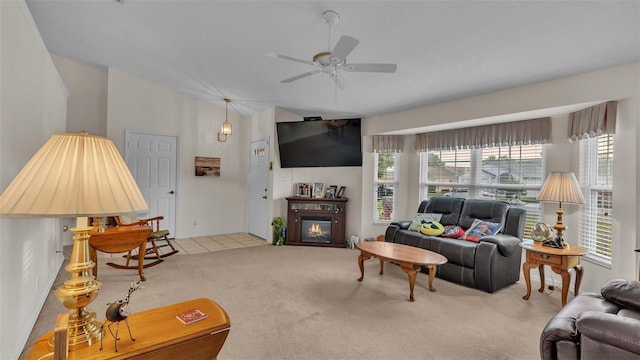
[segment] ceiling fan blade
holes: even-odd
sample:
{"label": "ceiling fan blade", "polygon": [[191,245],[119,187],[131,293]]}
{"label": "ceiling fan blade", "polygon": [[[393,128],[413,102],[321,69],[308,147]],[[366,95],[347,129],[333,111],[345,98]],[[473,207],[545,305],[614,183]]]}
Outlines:
{"label": "ceiling fan blade", "polygon": [[373,72],[390,73],[394,73],[397,68],[397,64],[385,64],[365,63],[360,64],[347,64],[342,67],[344,71],[359,72]]}
{"label": "ceiling fan blade", "polygon": [[346,57],[352,52],[359,42],[359,40],[349,36],[343,35],[335,46],[331,53],[330,57],[330,61],[335,64],[345,63]]}
{"label": "ceiling fan blade", "polygon": [[307,64],[312,66],[316,65],[311,61],[299,58],[279,54],[271,53],[265,54],[270,57],[283,59],[302,63]]}
{"label": "ceiling fan blade", "polygon": [[287,83],[291,82],[307,77],[311,76],[320,72],[322,71],[320,70],[315,70],[308,72],[289,78],[281,81],[281,83]]}

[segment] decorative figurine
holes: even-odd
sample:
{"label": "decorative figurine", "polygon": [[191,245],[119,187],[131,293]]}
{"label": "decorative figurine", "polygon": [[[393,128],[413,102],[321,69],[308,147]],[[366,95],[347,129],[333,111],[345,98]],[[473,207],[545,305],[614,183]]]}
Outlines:
{"label": "decorative figurine", "polygon": [[[103,347],[104,327],[108,322],[110,322],[107,327],[115,340],[114,343],[115,352],[118,352],[117,343],[119,339],[118,334],[120,322],[124,320],[129,332],[130,337],[132,341],[136,341],[132,336],[128,322],[128,317],[130,312],[128,307],[130,296],[133,292],[139,288],[140,281],[138,280],[131,284],[125,299],[108,304],[108,307],[106,311],[106,319],[102,326],[102,333],[100,351]],[[116,330],[115,335],[111,329],[111,325],[116,322]]]}

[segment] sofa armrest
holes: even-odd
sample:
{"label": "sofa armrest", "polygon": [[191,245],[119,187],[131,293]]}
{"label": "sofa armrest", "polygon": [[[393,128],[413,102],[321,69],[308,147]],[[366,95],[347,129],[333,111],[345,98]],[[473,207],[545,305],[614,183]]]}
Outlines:
{"label": "sofa armrest", "polygon": [[479,242],[487,242],[491,243],[496,244],[500,254],[507,257],[512,255],[519,251],[520,247],[520,239],[516,237],[511,235],[501,234],[497,234],[480,238]]}
{"label": "sofa armrest", "polygon": [[398,222],[391,222],[390,225],[395,226],[402,230],[408,230],[409,226],[411,225],[412,221],[400,221]]}
{"label": "sofa armrest", "polygon": [[586,311],[579,315],[576,322],[576,327],[581,336],[585,336],[596,342],[606,344],[640,355],[640,340],[638,336],[640,332],[640,320],[628,317],[607,313],[592,311]]}

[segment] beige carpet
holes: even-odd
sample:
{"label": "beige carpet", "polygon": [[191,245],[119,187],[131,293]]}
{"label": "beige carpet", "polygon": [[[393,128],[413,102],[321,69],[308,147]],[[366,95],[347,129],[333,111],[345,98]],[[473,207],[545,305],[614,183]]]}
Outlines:
{"label": "beige carpet", "polygon": [[[208,297],[220,304],[230,314],[231,331],[218,359],[539,359],[538,343],[540,333],[546,323],[561,307],[558,291],[548,295],[534,291],[529,301],[521,300],[526,288],[523,281],[492,294],[464,287],[438,279],[433,282],[437,292],[428,292],[428,276],[419,273],[415,290],[415,302],[409,302],[408,276],[393,264],[385,264],[385,276],[378,276],[378,261],[374,259],[365,262],[365,277],[362,283],[355,281],[359,276],[356,250],[317,247],[264,245],[195,254],[174,255],[158,266],[145,269],[146,281],[143,289],[133,293],[130,305],[133,312],[200,297]],[[123,298],[131,282],[138,278],[135,271],[114,269],[99,261],[99,280],[104,284],[101,292],[90,307],[103,320],[107,303]],[[51,293],[28,342],[53,329],[56,315],[65,310]],[[56,286],[69,276],[65,271],[61,271]]]}

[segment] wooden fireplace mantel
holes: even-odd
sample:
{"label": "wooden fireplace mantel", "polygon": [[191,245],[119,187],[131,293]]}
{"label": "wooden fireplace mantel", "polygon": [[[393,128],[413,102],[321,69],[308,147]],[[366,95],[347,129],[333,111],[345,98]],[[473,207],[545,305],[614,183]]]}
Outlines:
{"label": "wooden fireplace mantel", "polygon": [[[317,246],[346,247],[345,236],[346,208],[347,198],[334,198],[330,199],[322,198],[298,197],[287,197],[287,231],[285,244],[290,245],[304,245]],[[303,221],[309,219],[323,219],[331,222],[331,233],[329,243],[303,241],[302,236],[302,232],[307,230],[302,228]]]}

